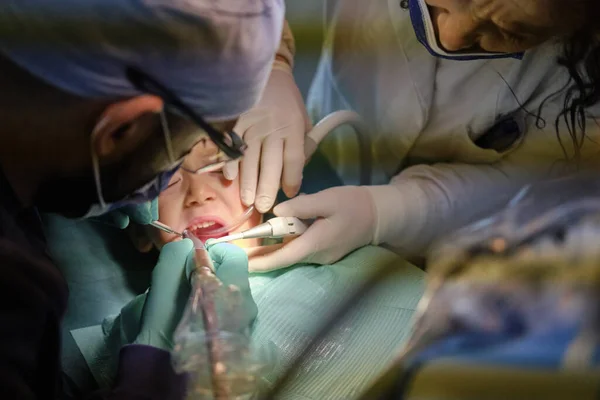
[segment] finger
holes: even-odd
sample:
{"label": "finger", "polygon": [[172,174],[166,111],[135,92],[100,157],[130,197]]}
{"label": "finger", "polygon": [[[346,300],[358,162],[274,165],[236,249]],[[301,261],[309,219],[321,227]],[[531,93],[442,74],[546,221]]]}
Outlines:
{"label": "finger", "polygon": [[305,161],[304,150],[304,132],[296,132],[284,142],[283,164],[282,189],[288,198],[294,197],[299,191],[302,180],[302,173]]}
{"label": "finger", "polygon": [[284,244],[281,248],[263,255],[252,257],[249,261],[249,268],[250,272],[266,272],[291,266],[307,259],[318,249],[318,245],[319,235],[322,231],[318,225],[313,224],[305,233],[289,243]]}
{"label": "finger", "polygon": [[252,298],[249,281],[248,262],[248,258],[244,250],[238,246],[226,243],[210,246],[209,253],[214,263],[216,275],[225,286],[230,290],[238,292],[243,300],[243,315],[248,323],[256,317],[257,309],[255,302]]}
{"label": "finger", "polygon": [[215,268],[215,273],[222,282],[227,285],[233,284],[241,288],[249,287],[248,278],[248,258],[245,251],[238,246],[226,243],[222,243],[210,247],[208,251]]}
{"label": "finger", "polygon": [[155,276],[159,280],[163,278],[170,279],[172,275],[175,275],[177,270],[185,271],[185,267],[186,259],[193,249],[193,242],[189,239],[184,239],[182,240],[176,241],[165,244],[161,249],[157,264],[153,271],[153,281],[155,280]]}
{"label": "finger", "polygon": [[235,160],[233,161],[227,162],[223,168],[223,174],[225,178],[229,180],[233,180],[237,177],[239,170],[239,160]]}
{"label": "finger", "polygon": [[102,323],[103,330],[111,330],[116,328],[120,330],[120,336],[123,336],[127,338],[127,343],[131,343],[139,333],[139,331],[143,314],[144,306],[147,300],[147,294],[145,293],[137,296],[123,307],[120,314],[115,321],[115,319],[106,318]]}
{"label": "finger", "polygon": [[282,156],[284,143],[282,139],[272,139],[268,138],[263,144],[262,150],[260,174],[255,203],[257,210],[262,213],[269,211],[272,207],[275,201],[280,184],[283,164]]}
{"label": "finger", "polygon": [[252,139],[247,130],[254,125],[261,119],[261,115],[257,111],[256,109],[252,109],[240,115],[237,121],[232,130],[237,133],[241,137],[246,140]]}
{"label": "finger", "polygon": [[[278,205],[274,208],[273,213],[279,217],[296,217],[302,219],[308,219],[320,217],[327,217],[333,214],[336,206],[324,191],[315,194],[299,196]],[[351,201],[351,199],[347,199],[347,201]]]}
{"label": "finger", "polygon": [[244,266],[247,262],[247,256],[244,250],[238,246],[228,243],[220,243],[215,245],[211,245],[208,249],[209,254],[216,270],[219,270],[224,264],[233,265],[240,265]]}
{"label": "finger", "polygon": [[147,315],[148,323],[169,321],[173,316],[171,313],[173,309],[164,305],[165,301],[175,302],[184,301],[188,295],[190,287],[186,272],[189,257],[192,253],[193,245],[192,240],[185,239],[180,241],[168,243],[162,249],[157,263],[152,273],[151,287],[148,293],[147,302],[147,310],[151,310],[152,315]]}
{"label": "finger", "polygon": [[128,216],[124,213],[118,210],[114,210],[114,211],[95,217],[90,218],[91,221],[94,221],[120,229],[126,229],[130,224],[130,220]]}
{"label": "finger", "polygon": [[133,204],[127,205],[121,208],[120,211],[127,215],[130,220],[138,224],[145,225],[157,220],[158,220],[158,212],[157,199],[153,199],[139,204]]}
{"label": "finger", "polygon": [[260,157],[261,146],[262,144],[258,139],[249,143],[248,144],[248,148],[245,152],[244,156],[241,161],[240,170],[240,194],[242,202],[247,206],[253,205],[255,200],[256,189],[258,178],[258,172]]}

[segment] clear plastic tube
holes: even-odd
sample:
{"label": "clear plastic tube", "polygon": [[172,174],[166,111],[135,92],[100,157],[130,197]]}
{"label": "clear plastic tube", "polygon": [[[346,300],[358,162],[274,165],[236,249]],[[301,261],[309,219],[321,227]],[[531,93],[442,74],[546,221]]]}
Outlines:
{"label": "clear plastic tube", "polygon": [[[173,366],[177,373],[188,373],[190,377],[188,395],[189,400],[209,399],[228,400],[249,398],[255,393],[260,372],[267,366],[254,358],[247,329],[247,317],[244,313],[243,300],[238,288],[232,285],[226,286],[216,277],[207,251],[200,240],[192,236],[196,250],[195,258],[196,268],[191,277],[192,291],[182,318],[174,334]],[[184,234],[189,237],[187,230]]]}
{"label": "clear plastic tube", "polygon": [[[186,398],[190,400],[210,399],[229,400],[249,399],[257,392],[260,373],[263,369],[263,364],[256,362],[246,336],[241,334],[226,332],[219,332],[216,336],[211,336],[197,332],[185,338],[187,346],[185,350],[179,351],[177,360],[176,369],[177,373],[187,372],[190,378]],[[219,362],[215,364],[206,362],[211,356],[208,343],[219,351]]]}
{"label": "clear plastic tube", "polygon": [[250,207],[246,209],[243,213],[230,224],[221,228],[211,231],[211,235],[217,236],[219,235],[226,234],[230,233],[243,224],[249,219],[254,211],[254,206],[250,206]]}

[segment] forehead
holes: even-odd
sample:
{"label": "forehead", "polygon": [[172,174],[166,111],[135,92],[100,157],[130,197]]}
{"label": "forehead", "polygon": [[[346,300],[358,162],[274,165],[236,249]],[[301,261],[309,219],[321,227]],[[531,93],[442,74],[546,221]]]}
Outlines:
{"label": "forehead", "polygon": [[219,148],[207,137],[202,137],[194,146],[184,160],[183,167],[192,170],[196,170],[204,166],[209,163],[218,161],[220,154]]}

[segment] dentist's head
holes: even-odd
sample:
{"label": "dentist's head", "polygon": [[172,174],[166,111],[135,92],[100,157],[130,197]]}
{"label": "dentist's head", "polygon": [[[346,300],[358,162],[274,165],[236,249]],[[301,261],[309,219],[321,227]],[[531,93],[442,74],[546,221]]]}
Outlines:
{"label": "dentist's head", "polygon": [[164,189],[190,149],[201,140],[212,140],[224,156],[219,159],[240,157],[245,144],[231,131],[239,115],[250,109],[258,100],[269,76],[283,26],[284,0],[243,1],[229,0],[5,0],[0,3],[0,131],[0,165],[23,203],[34,204],[44,211],[55,212],[74,217],[97,215],[118,207],[153,199]]}
{"label": "dentist's head", "polygon": [[551,0],[425,0],[440,44],[445,49],[452,52],[475,48],[488,52],[501,53],[516,53],[525,51],[553,38],[566,38],[584,29],[595,29],[596,19],[591,17],[596,13],[598,7],[593,0],[575,0],[571,1]]}
{"label": "dentist's head", "polygon": [[600,2],[592,0],[409,0],[410,15],[417,38],[434,56],[453,60],[473,60],[497,58],[513,58],[520,59],[530,50],[544,43],[551,41],[562,48],[562,55],[556,59],[558,66],[566,68],[571,80],[565,91],[564,109],[559,113],[555,122],[556,130],[564,122],[575,147],[580,147],[586,130],[585,114],[587,108],[600,102],[600,13]]}

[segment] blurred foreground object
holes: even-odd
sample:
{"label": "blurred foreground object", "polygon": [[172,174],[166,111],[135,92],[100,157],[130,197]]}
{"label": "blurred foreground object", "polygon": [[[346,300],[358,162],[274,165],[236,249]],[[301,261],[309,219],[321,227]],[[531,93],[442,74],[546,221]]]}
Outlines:
{"label": "blurred foreground object", "polygon": [[600,385],[597,375],[600,353],[600,179],[581,175],[542,183],[525,188],[504,211],[493,217],[459,231],[436,249],[431,258],[427,287],[417,311],[417,317],[412,335],[393,368],[389,370],[364,398],[453,399],[520,398],[524,399],[543,398],[596,398]]}

